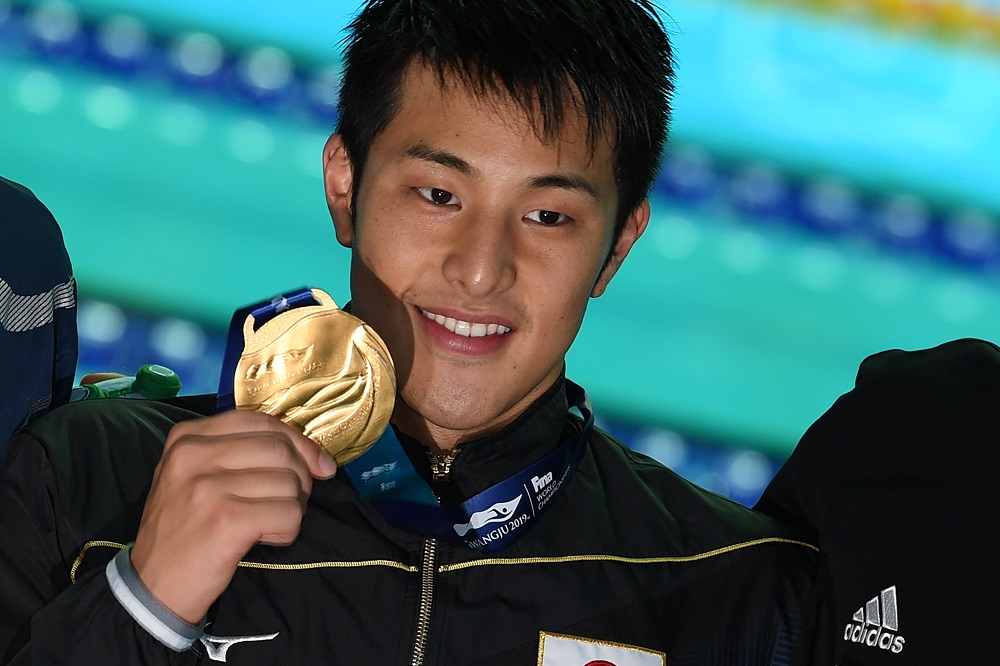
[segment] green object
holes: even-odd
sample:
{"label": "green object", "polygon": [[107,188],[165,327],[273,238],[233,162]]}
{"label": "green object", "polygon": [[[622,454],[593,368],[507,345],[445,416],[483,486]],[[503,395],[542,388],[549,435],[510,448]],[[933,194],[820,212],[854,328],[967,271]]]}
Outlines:
{"label": "green object", "polygon": [[95,384],[84,384],[80,386],[74,387],[72,391],[70,401],[73,402],[80,400],[88,400],[106,397],[104,391]]}
{"label": "green object", "polygon": [[141,366],[134,377],[129,376],[113,378],[92,384],[84,384],[75,388],[70,401],[110,398],[133,398],[160,399],[173,397],[179,394],[181,383],[178,376],[173,370],[159,364],[146,364]]}
{"label": "green object", "polygon": [[144,397],[152,399],[159,399],[173,397],[179,394],[181,384],[178,375],[170,369],[158,364],[147,364],[140,367],[133,383],[131,392],[140,394]]}

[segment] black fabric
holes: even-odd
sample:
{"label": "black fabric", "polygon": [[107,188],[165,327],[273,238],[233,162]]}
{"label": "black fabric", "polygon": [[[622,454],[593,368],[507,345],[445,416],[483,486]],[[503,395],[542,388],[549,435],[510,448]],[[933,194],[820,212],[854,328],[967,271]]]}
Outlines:
{"label": "black fabric", "polygon": [[510,425],[499,432],[485,438],[460,445],[452,460],[448,480],[433,482],[427,446],[397,430],[397,437],[413,466],[429,483],[443,506],[453,506],[461,503],[492,486],[512,476],[556,449],[563,442],[564,429],[575,430],[575,423],[564,418],[568,408],[564,381],[558,381]]}
{"label": "black fabric", "polygon": [[[834,592],[837,663],[878,665],[921,664],[986,664],[999,662],[991,637],[1000,616],[1000,579],[991,555],[1000,538],[995,511],[1000,448],[1000,350],[988,341],[964,340],[917,352],[889,351],[867,358],[860,368],[855,386],[810,428],[764,494],[757,508],[799,525],[815,537],[828,557]],[[883,590],[896,604],[896,630],[887,627]],[[853,619],[855,613],[878,609],[877,620],[867,611],[863,621]],[[860,642],[863,632],[875,646]]]}
{"label": "black fabric", "polygon": [[[495,559],[459,545],[434,544],[433,593],[425,664],[537,664],[539,630],[665,651],[670,665],[698,665],[831,663],[824,655],[826,579],[820,556],[773,520],[696,487],[597,430],[576,473],[535,528]],[[71,404],[50,414],[19,434],[0,473],[0,528],[7,537],[0,546],[0,578],[11,583],[0,587],[0,652],[14,663],[175,664],[211,663],[201,642],[186,653],[173,654],[139,630],[109,592],[103,570],[117,548],[101,544],[88,549],[71,585],[68,570],[81,547],[90,539],[126,543],[134,538],[150,476],[171,423],[198,415],[179,406],[132,400],[108,400]],[[231,647],[226,658],[229,664],[411,664],[428,541],[388,525],[359,497],[344,474],[314,486],[299,539],[289,548],[255,546],[244,560],[278,568],[241,568],[209,614],[208,633],[217,636],[279,635],[275,638]],[[549,413],[558,427],[528,415],[489,446],[547,431],[561,432],[570,418],[541,404],[531,414]],[[471,453],[461,464],[469,478],[487,477],[493,456]],[[659,562],[639,562],[622,558],[670,558]],[[565,401],[560,389],[547,399]]]}
{"label": "black fabric", "polygon": [[[49,211],[26,187],[0,177],[0,456],[12,433],[35,409],[39,414],[50,405],[59,405],[68,401],[76,368],[78,350],[77,343],[75,292],[70,262],[59,226]],[[53,307],[52,290],[66,284],[73,297],[73,307]],[[37,319],[42,313],[50,315],[46,324],[38,323]]]}

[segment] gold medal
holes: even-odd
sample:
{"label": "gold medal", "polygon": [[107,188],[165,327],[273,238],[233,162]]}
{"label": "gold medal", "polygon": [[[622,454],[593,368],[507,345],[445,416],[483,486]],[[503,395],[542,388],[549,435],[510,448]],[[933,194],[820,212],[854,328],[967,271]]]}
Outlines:
{"label": "gold medal", "polygon": [[234,401],[237,409],[260,411],[277,416],[317,442],[342,465],[364,453],[381,435],[387,426],[393,409],[396,389],[394,367],[388,349],[377,333],[361,320],[339,309],[328,294],[318,289],[311,289],[313,295],[320,304],[300,307],[282,312],[254,331],[254,317],[249,314],[244,324],[244,350],[238,362],[234,378]]}

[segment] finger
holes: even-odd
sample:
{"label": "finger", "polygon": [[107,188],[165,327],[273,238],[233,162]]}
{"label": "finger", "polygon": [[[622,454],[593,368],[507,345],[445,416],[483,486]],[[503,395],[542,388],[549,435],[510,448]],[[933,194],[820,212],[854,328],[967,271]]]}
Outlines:
{"label": "finger", "polygon": [[205,418],[195,419],[180,422],[173,427],[168,436],[168,441],[189,434],[195,434],[207,436],[220,435],[236,432],[252,433],[257,432],[295,432],[295,430],[276,417],[256,411],[244,410],[233,410]]}
{"label": "finger", "polygon": [[203,419],[185,421],[175,425],[169,434],[165,446],[165,451],[171,447],[181,438],[188,435],[206,436],[240,434],[259,432],[283,433],[305,462],[312,477],[323,479],[330,478],[336,473],[336,464],[332,457],[328,454],[312,440],[304,435],[295,428],[286,424],[276,417],[259,412],[236,410]]}
{"label": "finger", "polygon": [[95,373],[89,373],[80,378],[80,385],[87,384],[95,384],[103,381],[125,377],[127,375],[115,372],[99,372]]}
{"label": "finger", "polygon": [[176,440],[164,454],[161,464],[168,476],[183,478],[193,478],[220,473],[234,473],[261,470],[280,469],[295,475],[301,492],[311,492],[312,474],[305,460],[291,440],[290,432],[268,432],[232,433],[210,436],[198,434],[187,434]]}
{"label": "finger", "polygon": [[334,458],[330,454],[311,438],[296,432],[293,441],[309,468],[311,475],[318,479],[328,479],[334,476],[337,470],[337,464]]}
{"label": "finger", "polygon": [[234,566],[254,544],[262,541],[278,545],[289,544],[297,537],[305,510],[303,502],[295,497],[239,498],[230,497],[212,506],[212,510],[205,515],[198,526],[203,532],[199,542],[208,544],[212,559],[226,568]]}
{"label": "finger", "polygon": [[[318,443],[301,433],[299,429],[285,423],[278,418],[261,412],[236,410],[227,414],[235,415],[228,417],[235,422],[277,432],[282,432],[287,434],[292,444],[307,464],[311,476],[321,479],[327,479],[335,475],[337,468],[334,458],[321,447]],[[228,420],[223,425],[230,424]]]}
{"label": "finger", "polygon": [[297,499],[301,504],[306,501],[307,496],[303,489],[300,475],[292,470],[284,468],[228,470],[212,474],[206,474],[194,480],[191,489],[192,503],[199,504],[199,497],[204,497],[207,502],[216,494],[222,495],[230,500],[239,501],[248,500]]}
{"label": "finger", "polygon": [[245,530],[253,535],[252,541],[271,545],[289,545],[298,537],[304,512],[303,505],[295,498],[277,498],[255,499],[247,498],[234,501],[230,505],[234,509],[231,513],[230,527],[239,530]]}

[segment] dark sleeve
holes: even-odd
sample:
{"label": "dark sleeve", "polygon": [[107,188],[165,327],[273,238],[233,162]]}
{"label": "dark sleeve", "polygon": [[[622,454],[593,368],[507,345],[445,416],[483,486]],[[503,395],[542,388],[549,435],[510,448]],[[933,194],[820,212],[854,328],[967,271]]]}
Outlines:
{"label": "dark sleeve", "polygon": [[[829,562],[833,588],[839,663],[942,663],[991,663],[996,654],[989,642],[961,638],[990,635],[1000,613],[994,593],[1000,582],[992,556],[993,544],[1000,542],[1000,528],[994,516],[996,473],[1000,462],[1000,348],[981,340],[961,340],[918,352],[889,351],[867,358],[861,366],[854,389],[840,398],[807,432],[763,495],[757,509],[795,523],[816,537]],[[865,644],[863,638],[874,629],[880,635],[890,634],[899,652]]]}
{"label": "dark sleeve", "polygon": [[133,620],[111,591],[103,564],[110,556],[81,569],[74,584],[70,571],[84,544],[96,538],[124,544],[134,538],[150,479],[161,449],[163,436],[174,421],[157,410],[140,410],[138,419],[129,413],[130,405],[72,405],[56,410],[12,440],[0,473],[0,581],[0,663],[85,664],[192,664],[198,657],[193,651],[177,653],[161,644]]}
{"label": "dark sleeve", "polygon": [[77,363],[76,287],[69,258],[59,226],[50,212],[27,188],[0,177],[0,351],[0,435],[0,453],[15,429],[31,417],[68,401]]}

